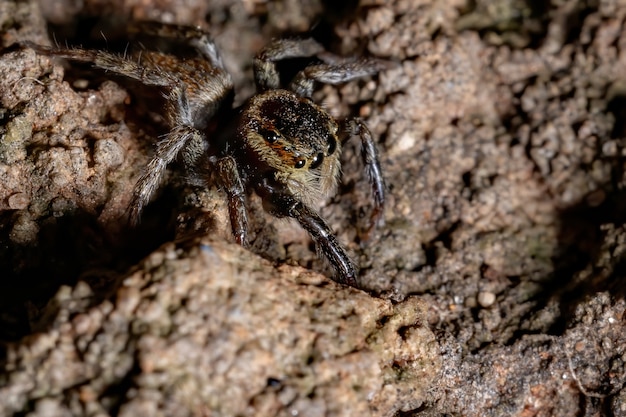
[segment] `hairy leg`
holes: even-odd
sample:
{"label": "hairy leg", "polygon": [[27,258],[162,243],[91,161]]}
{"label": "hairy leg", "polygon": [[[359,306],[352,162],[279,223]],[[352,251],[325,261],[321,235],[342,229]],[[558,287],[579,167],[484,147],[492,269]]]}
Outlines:
{"label": "hairy leg", "polygon": [[367,239],[373,228],[383,220],[382,215],[384,210],[385,194],[385,186],[380,165],[377,149],[370,131],[360,118],[352,118],[344,122],[345,128],[348,135],[345,140],[357,135],[361,141],[361,156],[368,179],[371,185],[374,203],[368,227],[364,233],[364,238]]}
{"label": "hairy leg", "polygon": [[255,79],[258,91],[261,92],[271,89],[276,89],[280,87],[280,78],[275,64],[279,61],[292,58],[304,58],[314,56],[319,53],[324,51],[323,47],[311,38],[305,39],[283,39],[272,42],[260,51],[254,59],[254,71]]}
{"label": "hairy leg", "polygon": [[151,22],[134,22],[129,27],[129,32],[145,35],[184,41],[192,46],[199,52],[215,67],[225,70],[222,58],[216,46],[209,33],[197,27],[161,23]]}
{"label": "hairy leg", "polygon": [[257,192],[263,200],[265,208],[272,214],[278,217],[287,217],[294,218],[309,234],[312,238],[319,254],[331,264],[335,271],[335,275],[333,278],[336,282],[358,288],[358,269],[324,220],[319,214],[287,192],[285,187],[266,179],[256,186]]}
{"label": "hairy leg", "polygon": [[248,228],[248,223],[247,210],[245,204],[245,190],[234,158],[230,156],[217,159],[214,164],[221,185],[228,195],[228,205],[232,231],[234,237],[237,243],[245,247],[248,246],[247,234]]}
{"label": "hairy leg", "polygon": [[[199,149],[198,144],[206,141],[202,133],[194,127],[198,124],[194,118],[192,105],[187,96],[188,85],[184,82],[186,73],[179,74],[176,67],[161,68],[153,65],[143,65],[138,61],[104,51],[79,49],[57,49],[31,44],[27,44],[39,53],[92,64],[97,68],[133,79],[145,85],[162,89],[165,100],[164,114],[171,129],[165,137],[157,143],[155,155],[144,169],[135,187],[129,208],[129,222],[134,225],[138,223],[143,210],[153,196],[163,177],[166,168],[188,144],[192,143]],[[204,107],[207,111],[204,117],[209,117],[220,108],[213,102],[227,92],[227,85],[212,87],[210,79],[201,81],[203,86],[209,86],[212,93],[205,96],[206,105]],[[189,169],[201,156],[195,148],[184,160]],[[193,106],[201,106],[197,98]]]}
{"label": "hairy leg", "polygon": [[361,59],[359,60],[335,64],[329,64],[325,63],[306,67],[295,76],[290,85],[290,89],[301,96],[308,97],[312,96],[314,88],[314,83],[317,82],[334,85],[375,74],[384,69],[388,68],[389,64],[385,61],[370,59]]}
{"label": "hairy leg", "polygon": [[95,67],[118,75],[128,77],[148,86],[165,87],[171,86],[175,81],[172,76],[166,72],[142,65],[138,62],[116,54],[104,51],[78,48],[65,49],[46,47],[29,42],[25,42],[24,46],[33,49],[40,54],[68,59],[74,61],[90,63]]}

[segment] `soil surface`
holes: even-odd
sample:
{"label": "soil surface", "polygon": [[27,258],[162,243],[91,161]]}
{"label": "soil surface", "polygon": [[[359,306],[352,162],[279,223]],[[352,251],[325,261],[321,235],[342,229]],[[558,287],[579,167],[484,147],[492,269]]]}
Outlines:
{"label": "soil surface", "polygon": [[[0,415],[41,416],[442,416],[626,416],[626,3],[615,1],[360,0],[342,3],[319,0],[41,1],[0,0],[0,399]],[[376,76],[335,86],[319,86],[313,98],[339,119],[360,115],[376,138],[388,193],[383,221],[366,240],[361,232],[373,206],[356,139],[348,143],[342,155],[342,181],[336,194],[318,208],[360,267],[362,291],[331,282],[328,267],[318,259],[309,236],[296,223],[268,216],[256,195],[249,198],[251,248],[238,247],[230,233],[225,192],[210,184],[202,188],[187,185],[183,169],[174,162],[137,228],[127,226],[127,209],[136,180],[154,152],[154,143],[167,131],[160,102],[138,86],[89,67],[39,55],[23,42],[106,48],[123,54],[129,44],[124,29],[129,21],[145,20],[200,26],[213,35],[236,86],[236,104],[253,95],[252,57],[274,37],[311,35],[334,54],[351,57],[367,56],[387,60],[391,65]]]}

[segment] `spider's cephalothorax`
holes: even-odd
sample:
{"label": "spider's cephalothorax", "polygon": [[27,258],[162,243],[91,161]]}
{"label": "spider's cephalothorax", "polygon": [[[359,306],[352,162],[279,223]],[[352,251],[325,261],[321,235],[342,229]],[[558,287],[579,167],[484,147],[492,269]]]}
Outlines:
{"label": "spider's cephalothorax", "polygon": [[290,91],[284,90],[269,90],[250,99],[243,111],[238,137],[244,139],[246,156],[259,162],[256,169],[263,171],[261,178],[268,176],[275,181],[285,184],[288,190],[298,199],[308,204],[313,204],[334,190],[340,169],[340,147],[338,136],[339,127],[335,120],[309,99],[301,97]]}
{"label": "spider's cephalothorax", "polygon": [[309,66],[297,74],[286,89],[281,88],[276,62],[291,58],[313,57],[323,52],[323,48],[312,39],[292,39],[273,41],[255,57],[254,68],[257,93],[238,108],[232,108],[233,85],[214,44],[206,33],[196,28],[142,22],[134,28],[145,34],[169,38],[182,39],[197,50],[199,57],[183,58],[159,52],[143,51],[140,58],[129,58],[103,51],[79,49],[55,49],[32,44],[27,45],[41,53],[91,63],[96,67],[162,90],[166,101],[165,115],[171,130],[157,145],[156,151],[137,183],[130,206],[130,222],[137,223],[143,209],[154,194],[169,163],[179,156],[190,171],[201,172],[208,168],[215,173],[220,185],[226,192],[233,235],[239,244],[247,245],[247,211],[245,202],[247,192],[252,189],[262,198],[265,209],[275,216],[294,218],[312,237],[319,252],[334,268],[336,282],[358,287],[356,266],[325,222],[313,208],[315,204],[334,190],[339,176],[342,142],[353,136],[359,136],[362,144],[362,159],[372,187],[374,202],[370,224],[371,229],[381,218],[384,200],[384,186],[376,149],[370,132],[358,118],[339,122],[311,100],[315,82],[335,84],[374,74],[385,68],[386,64],[377,60],[334,60]]}

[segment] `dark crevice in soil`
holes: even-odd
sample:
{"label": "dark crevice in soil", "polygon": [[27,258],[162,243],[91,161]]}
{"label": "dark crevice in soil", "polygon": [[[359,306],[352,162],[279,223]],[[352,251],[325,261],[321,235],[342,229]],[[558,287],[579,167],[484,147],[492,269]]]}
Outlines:
{"label": "dark crevice in soil", "polygon": [[[88,283],[96,295],[90,304],[95,305],[113,293],[120,277],[134,264],[165,242],[173,239],[174,233],[170,219],[173,208],[171,191],[166,190],[157,201],[147,207],[142,224],[133,230],[124,225],[100,225],[94,215],[77,210],[71,213],[65,213],[59,218],[53,216],[38,222],[40,228],[37,241],[29,244],[19,244],[10,240],[8,230],[0,240],[0,270],[4,271],[0,284],[0,341],[17,340],[35,330],[43,332],[49,323],[39,322],[38,312],[44,308],[62,285],[74,286],[79,279]],[[47,315],[54,317],[47,308]],[[3,221],[5,225],[12,223]]]}
{"label": "dark crevice in soil", "polygon": [[[607,195],[606,201],[598,207],[593,208],[589,207],[584,203],[561,212],[561,229],[560,238],[562,255],[554,260],[555,270],[554,277],[546,287],[545,301],[551,297],[557,297],[559,301],[560,319],[552,325],[549,334],[561,335],[574,315],[576,307],[588,297],[593,294],[603,291],[610,291],[618,298],[626,296],[624,287],[616,284],[622,280],[626,263],[626,258],[622,255],[610,261],[611,265],[606,265],[611,272],[603,275],[595,265],[599,262],[599,258],[606,249],[606,235],[602,227],[608,224],[612,224],[616,227],[620,227],[626,224],[626,217],[624,209],[626,205],[626,193],[622,192]],[[585,280],[572,281],[572,277],[576,277],[580,272],[591,267],[591,272]]]}

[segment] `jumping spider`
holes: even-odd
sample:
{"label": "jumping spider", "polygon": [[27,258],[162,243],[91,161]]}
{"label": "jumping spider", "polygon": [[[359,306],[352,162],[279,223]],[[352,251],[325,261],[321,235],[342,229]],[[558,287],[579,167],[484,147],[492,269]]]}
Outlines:
{"label": "jumping spider", "polygon": [[233,83],[212,40],[205,32],[197,28],[151,23],[143,23],[136,27],[144,34],[163,38],[182,39],[198,52],[193,58],[183,58],[161,52],[142,51],[140,56],[132,58],[98,50],[50,48],[32,44],[27,45],[42,54],[90,63],[95,67],[158,89],[162,92],[166,105],[164,115],[171,129],[167,135],[157,143],[155,155],[145,168],[135,187],[129,209],[130,223],[137,224],[144,208],[158,188],[167,166],[178,156],[190,171],[215,173],[219,184],[227,194],[232,233],[239,244],[247,247],[247,220],[246,193],[253,189],[261,198],[265,209],[274,216],[294,218],[311,235],[319,253],[330,262],[336,273],[334,280],[340,283],[358,287],[357,268],[324,220],[312,207],[335,190],[340,172],[340,156],[343,142],[356,134],[362,142],[362,159],[371,184],[374,202],[369,226],[369,230],[380,220],[384,202],[384,185],[376,148],[370,130],[357,118],[339,122],[311,99],[315,82],[335,84],[374,74],[385,68],[385,63],[375,59],[345,60],[328,60],[307,67],[295,75],[287,89],[281,89],[277,63],[284,59],[320,57],[324,51],[322,46],[312,39],[286,39],[274,41],[261,50],[254,60],[254,71],[257,93],[237,108],[233,108]]}

